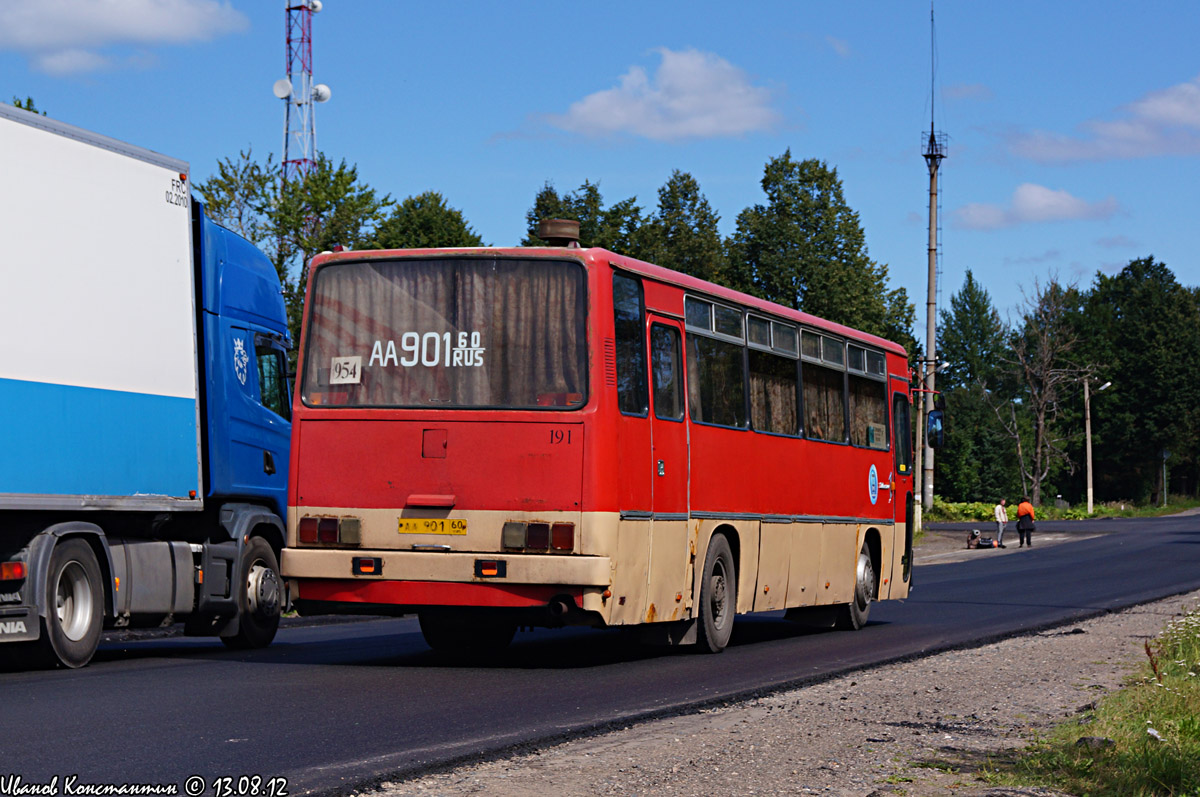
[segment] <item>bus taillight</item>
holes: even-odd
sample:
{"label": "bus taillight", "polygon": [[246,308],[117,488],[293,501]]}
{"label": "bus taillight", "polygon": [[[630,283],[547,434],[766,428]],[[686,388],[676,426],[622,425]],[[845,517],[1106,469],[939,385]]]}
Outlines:
{"label": "bus taillight", "polygon": [[523,549],[525,546],[526,534],[526,527],[524,523],[518,522],[505,522],[502,532],[502,544],[505,549]]}
{"label": "bus taillight", "polygon": [[549,523],[537,522],[528,524],[526,538],[526,548],[534,550],[547,550],[550,546],[550,527]]}
{"label": "bus taillight", "polygon": [[303,517],[299,520],[298,527],[298,538],[301,543],[316,543],[318,539],[318,529],[319,519],[314,517]]}
{"label": "bus taillight", "polygon": [[551,547],[556,550],[563,551],[572,551],[574,548],[574,523],[554,523],[551,530]]}
{"label": "bus taillight", "polygon": [[510,521],[504,524],[502,532],[502,545],[505,550],[551,551],[570,552],[574,550],[574,523],[566,522],[549,523],[545,522],[537,522],[525,523],[517,521]]}
{"label": "bus taillight", "polygon": [[301,517],[298,523],[298,539],[300,543],[309,544],[330,544],[361,545],[361,523],[358,518],[314,517]]}

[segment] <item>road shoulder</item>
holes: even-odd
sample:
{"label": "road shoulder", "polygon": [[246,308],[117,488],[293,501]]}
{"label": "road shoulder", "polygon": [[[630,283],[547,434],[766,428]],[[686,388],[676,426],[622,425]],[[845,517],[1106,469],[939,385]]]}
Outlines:
{"label": "road shoulder", "polygon": [[383,785],[382,794],[494,795],[501,797],[534,794],[572,796],[653,793],[660,795],[730,794],[929,795],[952,792],[958,795],[1051,794],[1043,790],[994,790],[980,781],[979,773],[996,762],[1013,759],[1034,738],[1056,724],[1076,716],[1119,685],[1136,664],[1144,641],[1158,634],[1171,618],[1200,602],[1200,591],[1087,620],[1078,624],[983,646],[875,668],[729,707],[637,724],[624,729],[543,748],[537,751]]}

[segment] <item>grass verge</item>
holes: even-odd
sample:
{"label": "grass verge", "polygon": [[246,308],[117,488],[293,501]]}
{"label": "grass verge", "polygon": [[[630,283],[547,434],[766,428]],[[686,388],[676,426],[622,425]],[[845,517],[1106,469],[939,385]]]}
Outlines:
{"label": "grass verge", "polygon": [[1049,787],[1089,797],[1160,795],[1200,797],[1200,609],[1192,609],[1170,623],[1156,639],[1145,643],[1146,660],[1137,676],[1124,688],[1105,699],[1075,721],[1061,726],[1008,766],[992,771],[988,780]]}

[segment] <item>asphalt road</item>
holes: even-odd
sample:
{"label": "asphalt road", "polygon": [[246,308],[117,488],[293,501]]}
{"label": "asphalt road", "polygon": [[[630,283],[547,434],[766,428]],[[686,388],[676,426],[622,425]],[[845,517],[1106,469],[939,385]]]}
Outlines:
{"label": "asphalt road", "polygon": [[508,652],[488,666],[452,666],[427,650],[413,619],[359,621],[286,628],[268,650],[232,653],[213,640],[174,638],[103,644],[93,664],[81,671],[0,673],[0,790],[7,775],[19,775],[25,784],[44,784],[57,775],[60,794],[72,774],[81,784],[175,784],[181,791],[188,776],[199,776],[211,796],[215,779],[227,776],[236,795],[240,776],[261,776],[260,795],[286,778],[287,794],[326,793],[364,786],[390,775],[644,717],[802,683],[834,673],[1029,631],[1200,588],[1200,515],[1176,518],[1039,524],[1039,538],[1061,533],[1089,538],[1067,545],[1040,545],[1028,550],[979,553],[960,562],[919,567],[911,599],[874,605],[869,626],[857,633],[805,631],[782,620],[778,614],[739,618],[731,646],[719,656],[633,646],[620,632],[574,629],[521,634]]}

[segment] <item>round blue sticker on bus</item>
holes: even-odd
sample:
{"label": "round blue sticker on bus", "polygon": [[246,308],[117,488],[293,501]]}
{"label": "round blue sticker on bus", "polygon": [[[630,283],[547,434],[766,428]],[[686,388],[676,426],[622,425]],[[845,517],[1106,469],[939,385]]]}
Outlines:
{"label": "round blue sticker on bus", "polygon": [[873,505],[877,503],[879,488],[879,481],[876,466],[872,464],[869,471],[868,484],[870,500]]}

